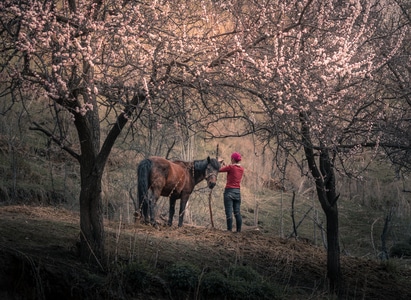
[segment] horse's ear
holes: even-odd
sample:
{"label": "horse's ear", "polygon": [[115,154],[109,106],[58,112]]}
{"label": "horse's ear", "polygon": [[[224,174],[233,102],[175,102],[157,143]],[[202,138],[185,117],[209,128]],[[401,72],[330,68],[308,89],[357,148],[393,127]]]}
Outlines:
{"label": "horse's ear", "polygon": [[211,160],[209,156],[207,158],[208,164],[210,164]]}

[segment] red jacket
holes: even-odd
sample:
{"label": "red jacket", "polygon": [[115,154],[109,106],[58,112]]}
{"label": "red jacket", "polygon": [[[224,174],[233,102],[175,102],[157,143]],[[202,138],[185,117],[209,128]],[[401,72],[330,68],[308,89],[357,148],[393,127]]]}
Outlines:
{"label": "red jacket", "polygon": [[240,184],[243,176],[244,169],[241,165],[237,164],[232,164],[224,167],[220,168],[219,172],[226,172],[227,174],[227,180],[225,188],[240,188]]}

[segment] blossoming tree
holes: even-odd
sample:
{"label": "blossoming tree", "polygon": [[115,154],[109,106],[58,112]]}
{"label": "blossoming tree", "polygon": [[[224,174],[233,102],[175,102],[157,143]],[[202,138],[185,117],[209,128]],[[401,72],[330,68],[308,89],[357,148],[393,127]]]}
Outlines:
{"label": "blossoming tree", "polygon": [[[368,148],[376,155],[380,153],[381,147],[390,146],[381,142],[386,133],[380,125],[386,121],[387,104],[373,79],[380,71],[398,52],[410,26],[404,18],[398,5],[393,1],[282,1],[275,5],[256,2],[244,6],[242,11],[232,5],[228,9],[237,10],[239,21],[230,58],[226,56],[221,67],[226,75],[217,86],[244,92],[237,106],[243,108],[249,132],[257,132],[268,145],[272,139],[278,152],[285,152],[297,162],[301,159],[301,148],[306,162],[301,167],[303,171],[309,173],[314,182],[318,198],[326,217],[327,245],[327,272],[331,291],[338,292],[342,286],[340,262],[338,207],[335,171],[353,175],[358,171],[352,168],[353,157]],[[397,24],[390,27],[386,24]],[[253,99],[250,106],[249,98]]]}
{"label": "blossoming tree", "polygon": [[[376,93],[369,94],[374,74],[396,54],[407,31],[407,26],[396,26],[383,40],[376,29],[395,17],[398,24],[404,23],[397,5],[389,0],[318,1],[314,0],[258,1],[147,1],[75,1],[21,1],[5,0],[0,3],[2,13],[0,57],[1,65],[1,95],[14,101],[27,100],[30,94],[50,103],[52,116],[58,127],[63,115],[71,117],[78,136],[78,147],[67,144],[67,131],[73,129],[60,126],[59,135],[37,122],[31,127],[48,135],[79,162],[81,179],[80,205],[81,255],[85,261],[93,257],[104,261],[104,232],[102,216],[101,179],[106,161],[117,138],[128,121],[145,120],[141,124],[159,126],[166,120],[185,120],[187,129],[193,126],[215,127],[213,133],[218,132],[218,122],[234,118],[244,120],[245,124],[234,135],[256,132],[267,144],[274,140],[278,149],[291,154],[303,150],[309,172],[314,180],[319,201],[327,217],[328,275],[333,290],[339,290],[340,275],[338,231],[338,195],[335,184],[335,171],[344,170],[351,156],[366,147],[380,145],[381,133],[375,125],[382,120],[384,103]],[[100,122],[115,115],[116,119],[106,136],[101,137]]]}
{"label": "blossoming tree", "polygon": [[[1,18],[0,31],[2,42],[0,49],[1,73],[1,96],[11,102],[37,100],[49,103],[51,118],[56,123],[48,128],[41,120],[34,121],[31,129],[40,131],[52,139],[79,162],[81,183],[80,200],[80,253],[83,260],[103,262],[105,258],[101,187],[101,180],[105,165],[113,145],[127,122],[145,118],[157,125],[171,115],[194,122],[193,118],[187,118],[193,110],[201,108],[201,102],[197,105],[191,101],[189,92],[202,84],[195,66],[208,57],[200,46],[210,47],[208,35],[211,24],[217,21],[202,3],[188,3],[184,1],[163,2],[151,1],[144,3],[137,1],[77,1],[72,0],[58,1],[19,1],[7,0],[0,3]],[[77,142],[69,140],[69,133],[73,130],[78,134]],[[101,122],[110,127],[108,133],[102,136]],[[66,126],[62,120],[72,118],[72,125]],[[202,116],[206,117],[211,111],[204,110]],[[182,93],[189,95],[180,101]]]}

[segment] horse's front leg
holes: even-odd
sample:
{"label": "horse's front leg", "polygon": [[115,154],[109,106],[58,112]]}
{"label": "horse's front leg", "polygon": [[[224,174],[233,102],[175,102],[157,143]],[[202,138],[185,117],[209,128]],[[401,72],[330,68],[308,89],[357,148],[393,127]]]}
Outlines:
{"label": "horse's front leg", "polygon": [[179,217],[178,227],[182,227],[183,225],[184,216],[187,202],[189,197],[184,195],[182,195],[181,200],[180,206]]}
{"label": "horse's front leg", "polygon": [[169,199],[169,216],[168,225],[171,226],[172,226],[173,219],[175,212],[175,208],[176,200],[178,199],[171,197]]}

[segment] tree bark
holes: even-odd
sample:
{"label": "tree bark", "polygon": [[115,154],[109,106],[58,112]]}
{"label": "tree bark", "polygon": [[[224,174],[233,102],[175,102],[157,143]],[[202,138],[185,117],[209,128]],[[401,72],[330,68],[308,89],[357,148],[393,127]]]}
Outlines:
{"label": "tree bark", "polygon": [[116,122],[108,134],[100,150],[99,147],[100,141],[99,134],[100,130],[98,113],[91,113],[87,116],[83,116],[79,114],[75,114],[75,124],[78,134],[81,147],[81,154],[78,158],[80,165],[81,184],[80,199],[80,249],[79,249],[81,260],[85,262],[97,262],[101,268],[104,268],[106,262],[105,251],[105,237],[103,220],[102,193],[102,177],[106,163],[112,148],[116,140],[133,112],[139,103],[145,100],[146,95],[143,91],[138,91],[129,104],[125,107],[124,112],[119,115]]}
{"label": "tree bark", "polygon": [[79,156],[81,187],[79,200],[80,204],[80,245],[79,250],[81,260],[85,262],[96,262],[101,265],[104,264],[105,251],[104,248],[104,235],[103,216],[101,190],[101,180],[104,167],[96,165],[99,148],[98,149],[99,140],[99,129],[98,114],[93,113],[87,116],[82,116],[79,112],[75,116],[75,123],[80,143],[81,155]]}
{"label": "tree bark", "polygon": [[103,219],[103,214],[101,190],[101,174],[96,174],[90,171],[90,167],[81,165],[81,180],[80,203],[80,257],[83,262],[91,262],[95,261],[102,269],[105,264],[105,249],[104,247],[105,241]]}
{"label": "tree bark", "polygon": [[336,202],[333,206],[331,206],[325,211],[327,223],[326,225],[327,231],[327,276],[329,280],[329,287],[331,292],[339,294],[343,278],[342,278],[340,262],[339,232],[339,227],[338,210]]}
{"label": "tree bark", "polygon": [[329,281],[329,288],[332,293],[339,294],[342,286],[342,276],[340,262],[339,231],[338,209],[337,202],[339,196],[336,194],[334,169],[332,161],[329,155],[329,150],[320,144],[319,167],[315,159],[314,149],[311,138],[307,115],[301,113],[300,117],[302,140],[309,169],[315,181],[318,199],[326,216],[327,242],[327,277]]}

